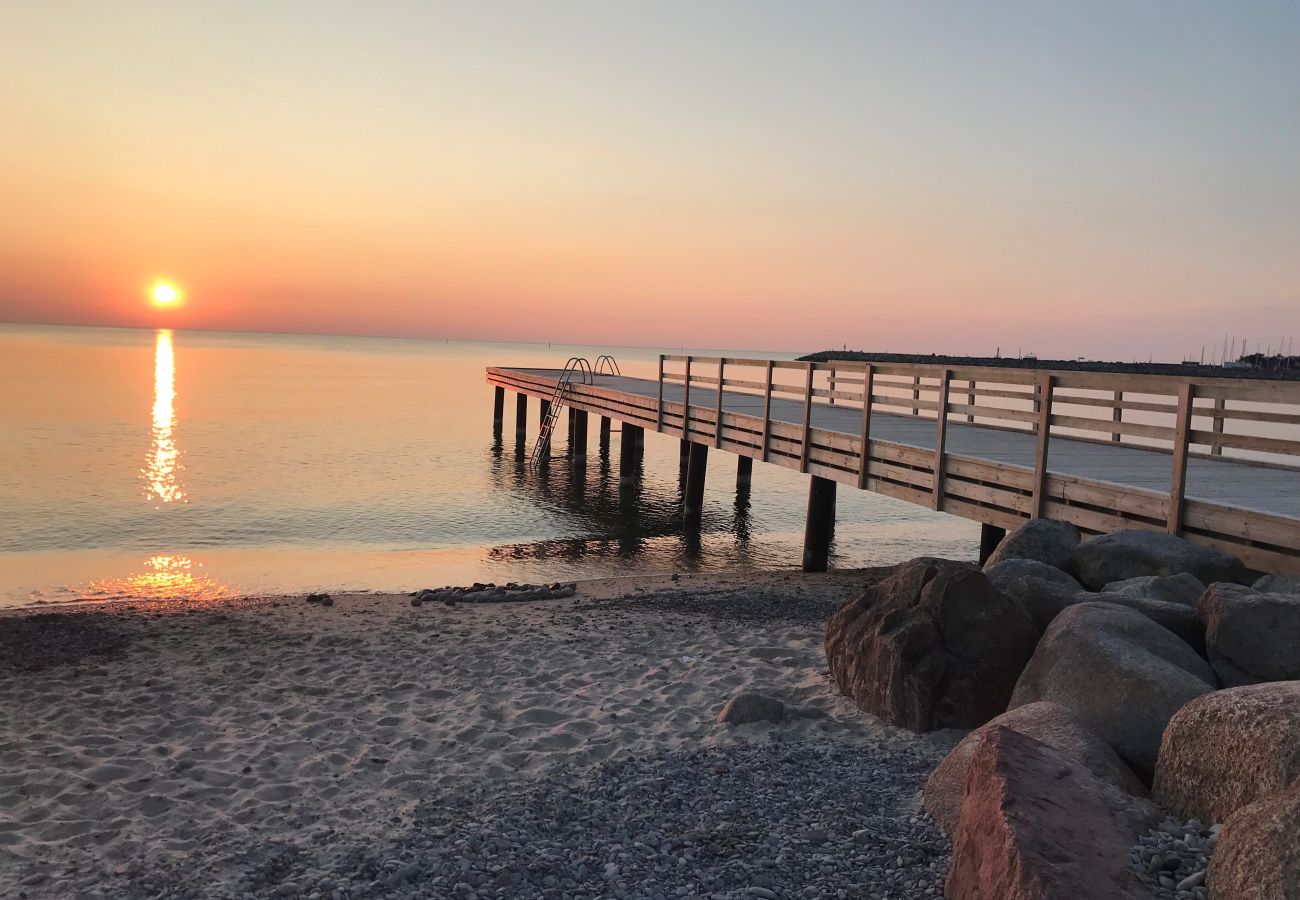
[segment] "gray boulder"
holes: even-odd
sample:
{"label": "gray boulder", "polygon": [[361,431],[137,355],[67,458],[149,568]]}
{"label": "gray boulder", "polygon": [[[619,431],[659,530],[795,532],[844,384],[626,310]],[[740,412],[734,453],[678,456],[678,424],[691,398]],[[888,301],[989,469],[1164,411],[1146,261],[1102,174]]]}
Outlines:
{"label": "gray boulder", "polygon": [[1300,780],[1300,680],[1244,686],[1213,692],[1190,701],[1173,718],[1165,729],[1153,789],[1161,804],[1185,819],[1197,818],[1204,822],[1226,822],[1240,809],[1259,800],[1276,796]]}
{"label": "gray boulder", "polygon": [[932,774],[925,785],[923,799],[925,807],[947,834],[954,834],[960,816],[965,780],[971,757],[981,739],[992,728],[1003,727],[1035,739],[1081,764],[1096,776],[1135,796],[1145,796],[1146,791],[1141,782],[1108,745],[1079,721],[1070,711],[1056,703],[1036,702],[1010,710],[970,733],[949,753]]}
{"label": "gray boulder", "polygon": [[1068,606],[1081,602],[1085,602],[1095,596],[1085,591],[1075,582],[1068,584],[1055,580],[1048,580],[1033,576],[1024,576],[1000,587],[1003,592],[1021,604],[1032,618],[1040,634],[1045,631],[1058,614]]}
{"label": "gray boulder", "polygon": [[1039,701],[1052,701],[1069,709],[1081,722],[1109,744],[1147,784],[1154,772],[1165,725],[1186,702],[1213,690],[1214,676],[1208,664],[1184,641],[1140,613],[1113,604],[1088,602],[1067,607],[1049,626],[1017,684],[1010,703],[1012,709]]}
{"label": "gray boulder", "polygon": [[1094,602],[1106,602],[1125,607],[1141,613],[1179,637],[1201,656],[1206,657],[1206,630],[1196,607],[1181,603],[1128,594],[1104,592],[1095,594],[1081,593],[1076,599],[1090,600]]}
{"label": "gray boulder", "polygon": [[986,570],[1010,559],[1029,559],[1062,569],[1068,565],[1074,550],[1080,542],[1080,533],[1077,527],[1071,524],[1047,519],[1033,519],[1006,535],[983,566]]}
{"label": "gray boulder", "polygon": [[1300,594],[1300,575],[1291,575],[1269,574],[1263,576],[1253,583],[1252,587],[1256,590],[1266,593],[1295,594]]}
{"label": "gray boulder", "polygon": [[781,722],[785,716],[785,707],[781,701],[751,692],[742,692],[729,699],[717,715],[717,724],[740,725],[764,721],[776,724]]}
{"label": "gray boulder", "polygon": [[1104,586],[1103,591],[1107,593],[1115,593],[1167,602],[1177,602],[1194,608],[1207,587],[1191,573],[1180,573],[1172,576],[1144,576],[1113,582]]}
{"label": "gray boulder", "polygon": [[920,731],[952,727],[978,727],[1004,711],[1017,680],[1038,639],[1038,631],[1023,607],[996,589],[974,565],[922,557],[897,566],[891,574],[836,611],[826,629],[824,647],[831,675],[840,691],[855,701],[859,708],[887,722]]}
{"label": "gray boulder", "polygon": [[1300,680],[1300,595],[1259,592],[1251,588],[1230,584],[1213,584],[1200,599],[1197,610],[1206,628],[1206,645],[1209,658],[1222,683],[1229,687],[1266,681]]}
{"label": "gray boulder", "polygon": [[994,565],[986,565],[983,570],[987,578],[997,587],[1004,590],[1007,585],[1021,578],[1029,577],[1051,582],[1077,590],[1083,590],[1082,584],[1062,569],[1031,559],[1008,559]]}
{"label": "gray boulder", "polygon": [[1084,586],[1092,590],[1100,590],[1107,584],[1143,576],[1166,576],[1189,573],[1205,584],[1217,582],[1242,582],[1246,577],[1246,569],[1239,560],[1214,548],[1198,545],[1166,533],[1141,530],[1122,530],[1084,540],[1074,549],[1069,568]]}

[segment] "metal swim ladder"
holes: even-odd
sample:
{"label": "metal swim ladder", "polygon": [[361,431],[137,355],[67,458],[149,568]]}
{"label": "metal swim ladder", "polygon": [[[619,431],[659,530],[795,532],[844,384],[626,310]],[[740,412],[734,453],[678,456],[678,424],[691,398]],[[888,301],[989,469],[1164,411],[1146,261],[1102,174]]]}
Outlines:
{"label": "metal swim ladder", "polygon": [[571,357],[567,362],[555,387],[530,460],[530,465],[535,469],[545,457],[549,456],[552,434],[570,390],[570,385],[575,377],[581,378],[583,384],[591,384],[593,380],[593,370],[587,359],[580,357]]}

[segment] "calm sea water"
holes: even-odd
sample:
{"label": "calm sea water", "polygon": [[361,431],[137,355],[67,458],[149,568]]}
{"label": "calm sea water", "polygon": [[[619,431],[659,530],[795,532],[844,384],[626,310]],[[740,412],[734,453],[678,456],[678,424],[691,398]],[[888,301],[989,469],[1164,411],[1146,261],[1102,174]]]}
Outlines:
{"label": "calm sea water", "polygon": [[[515,443],[513,396],[508,399],[503,443],[491,434],[492,392],[483,379],[485,365],[560,366],[570,355],[616,354],[625,374],[654,376],[657,350],[311,336],[0,326],[0,605],[134,597],[210,598],[236,594],[323,589],[405,590],[480,580],[551,580],[653,572],[786,567],[799,564],[808,478],[773,466],[756,465],[751,489],[737,493],[734,455],[712,453],[701,541],[685,538],[680,522],[678,440],[648,433],[643,478],[620,496],[616,432],[611,454],[601,454],[593,420],[586,462],[568,461],[560,448],[544,476],[528,470],[525,459],[537,430],[537,403],[531,402],[527,448]],[[973,524],[870,493],[841,490],[833,562],[837,566],[871,565],[927,554],[973,556],[978,536]]]}

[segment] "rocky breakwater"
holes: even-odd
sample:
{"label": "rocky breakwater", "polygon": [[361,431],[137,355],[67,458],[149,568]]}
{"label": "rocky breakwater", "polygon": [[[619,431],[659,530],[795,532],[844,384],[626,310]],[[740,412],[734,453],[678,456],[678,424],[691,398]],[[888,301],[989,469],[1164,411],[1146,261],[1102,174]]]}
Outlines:
{"label": "rocky breakwater", "polygon": [[862,709],[892,724],[919,730],[949,727],[974,728],[933,773],[924,790],[924,806],[953,840],[953,862],[944,891],[951,898],[1165,897],[1175,900],[1279,900],[1300,896],[1300,793],[1295,746],[1300,746],[1300,599],[1289,576],[1259,576],[1225,553],[1164,534],[1130,530],[1084,539],[1069,525],[1034,521],[1008,536],[983,571],[963,563],[916,559],[839,610],[827,628],[825,647],[834,683]]}

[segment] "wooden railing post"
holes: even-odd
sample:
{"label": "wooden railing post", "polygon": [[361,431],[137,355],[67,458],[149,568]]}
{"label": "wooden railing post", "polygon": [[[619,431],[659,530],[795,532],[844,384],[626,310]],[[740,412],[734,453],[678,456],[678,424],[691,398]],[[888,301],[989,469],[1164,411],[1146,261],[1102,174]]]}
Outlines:
{"label": "wooden railing post", "polygon": [[1034,488],[1032,501],[1031,518],[1042,518],[1046,497],[1047,473],[1052,405],[1055,377],[1045,373],[1036,387],[1036,408],[1038,419],[1035,425],[1038,437],[1035,462]]}
{"label": "wooden railing post", "polygon": [[1173,462],[1167,530],[1170,534],[1181,534],[1186,481],[1187,461],[1194,394],[1194,386],[1190,383],[1184,383],[1179,390],[1177,417],[1173,450]]}
{"label": "wooden railing post", "polygon": [[715,439],[714,446],[720,449],[722,442],[723,387],[726,357],[719,357],[717,393],[717,398],[715,410]]}
{"label": "wooden railing post", "polygon": [[[1224,414],[1226,407],[1226,402],[1224,398],[1215,398],[1213,406],[1212,432],[1216,434],[1224,434]],[[1223,445],[1218,442],[1211,444],[1210,451],[1211,455],[1217,456],[1221,456],[1223,452]]]}
{"label": "wooden railing post", "polygon": [[[1122,406],[1124,394],[1123,390],[1117,390],[1113,392],[1113,399],[1116,404],[1113,410],[1112,419],[1114,423],[1122,423],[1123,419],[1123,406]],[[1112,433],[1112,442],[1122,442],[1122,433],[1117,430]]]}
{"label": "wooden railing post", "polygon": [[942,373],[939,384],[935,448],[932,485],[932,507],[936,510],[941,510],[943,493],[943,469],[946,439],[946,430],[951,372],[945,369]]}
{"label": "wooden railing post", "polygon": [[[967,394],[967,405],[973,407],[976,405],[976,396],[975,392],[976,384],[975,380],[971,379],[967,384],[968,389]],[[967,411],[966,421],[969,425],[975,423],[975,415],[973,411]]]}
{"label": "wooden railing post", "polygon": [[665,361],[664,354],[660,354],[658,360],[658,385],[657,408],[657,431],[662,432],[664,421],[663,394],[664,394],[664,365]]}
{"label": "wooden railing post", "polygon": [[684,385],[683,406],[683,428],[682,435],[683,439],[689,440],[690,430],[690,395],[691,373],[691,356],[687,355],[685,359]]}
{"label": "wooden railing post", "polygon": [[[915,402],[920,399],[920,375],[913,376],[913,385],[912,398]],[[919,406],[913,405],[911,408],[913,417],[919,415]]]}
{"label": "wooden railing post", "polygon": [[815,364],[810,362],[807,366],[803,418],[803,423],[800,470],[803,474],[808,471],[810,452],[811,414],[812,410],[812,393],[815,368]]}
{"label": "wooden railing post", "polygon": [[873,402],[872,398],[874,378],[873,366],[869,363],[864,366],[863,400],[862,421],[862,444],[860,464],[858,475],[858,487],[864,490],[867,484],[869,465],[870,433],[870,426]]}
{"label": "wooden railing post", "polygon": [[831,394],[829,398],[829,405],[834,406],[836,402],[834,395],[836,384],[836,371],[833,366],[828,372],[828,387]]}
{"label": "wooden railing post", "polygon": [[766,372],[763,411],[763,426],[760,452],[762,461],[767,462],[769,458],[770,418],[771,397],[773,384],[774,360],[768,359],[766,365]]}

